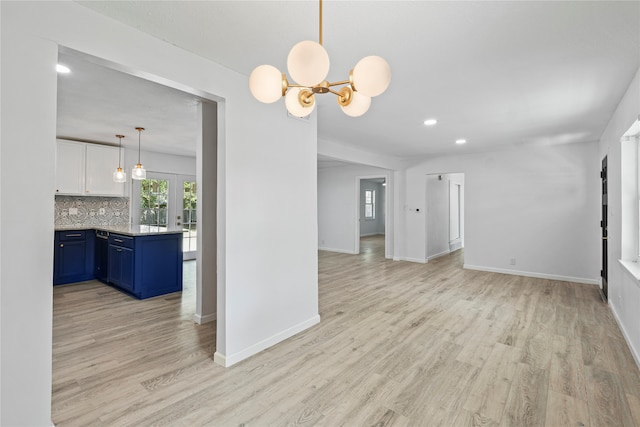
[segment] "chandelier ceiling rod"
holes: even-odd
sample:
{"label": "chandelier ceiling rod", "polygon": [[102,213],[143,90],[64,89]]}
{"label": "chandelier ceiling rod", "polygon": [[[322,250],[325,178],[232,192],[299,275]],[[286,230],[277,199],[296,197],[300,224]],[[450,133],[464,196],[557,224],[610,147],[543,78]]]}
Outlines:
{"label": "chandelier ceiling rod", "polygon": [[323,0],[319,0],[319,44],[323,46]]}

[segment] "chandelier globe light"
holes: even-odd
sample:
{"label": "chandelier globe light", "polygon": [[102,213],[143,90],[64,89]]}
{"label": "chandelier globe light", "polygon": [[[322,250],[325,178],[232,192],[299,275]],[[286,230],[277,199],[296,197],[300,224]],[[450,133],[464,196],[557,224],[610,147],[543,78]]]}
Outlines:
{"label": "chandelier globe light", "polygon": [[[380,95],[388,88],[391,78],[390,65],[380,56],[368,56],[360,60],[350,72],[347,80],[332,82],[326,80],[330,67],[329,55],[322,45],[322,0],[319,0],[319,42],[307,40],[297,43],[290,51],[287,58],[287,71],[295,83],[289,83],[286,75],[271,65],[260,65],[253,70],[249,79],[250,91],[257,100],[264,103],[273,103],[285,96],[285,105],[290,114],[297,117],[306,117],[315,109],[315,94],[332,93],[337,96],[337,101],[343,112],[352,117],[357,117],[366,113],[371,105],[371,98]],[[338,90],[333,90],[337,86],[343,86]]]}

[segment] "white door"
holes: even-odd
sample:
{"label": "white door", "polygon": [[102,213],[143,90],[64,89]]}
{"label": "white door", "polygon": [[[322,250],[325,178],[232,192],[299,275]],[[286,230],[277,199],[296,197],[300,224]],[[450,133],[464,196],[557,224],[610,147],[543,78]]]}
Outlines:
{"label": "white door", "polygon": [[177,200],[177,204],[182,207],[182,212],[177,212],[178,221],[181,222],[183,230],[183,259],[188,260],[195,259],[196,255],[197,233],[197,216],[196,212],[197,206],[197,199],[196,192],[197,188],[195,176],[178,176],[178,191],[177,198],[182,200]]}
{"label": "white door", "polygon": [[133,180],[132,195],[132,225],[146,225],[167,228],[182,228],[183,236],[183,260],[195,259],[196,253],[197,225],[196,209],[197,205],[195,176],[181,175],[153,172],[147,172],[147,179],[138,181]]}

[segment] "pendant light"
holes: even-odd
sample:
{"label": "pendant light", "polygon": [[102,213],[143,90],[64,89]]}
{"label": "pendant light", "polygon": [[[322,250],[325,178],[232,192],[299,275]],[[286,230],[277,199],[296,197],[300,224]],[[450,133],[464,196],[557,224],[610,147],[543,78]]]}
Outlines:
{"label": "pendant light", "polygon": [[[264,103],[273,103],[284,97],[286,107],[290,114],[299,117],[308,116],[315,109],[315,94],[331,93],[337,96],[337,103],[345,114],[352,117],[358,117],[366,113],[371,104],[371,98],[382,94],[390,84],[391,72],[389,64],[380,56],[368,56],[360,60],[350,72],[348,79],[331,83],[326,79],[330,66],[330,59],[322,44],[322,0],[319,0],[319,42],[303,41],[295,45],[289,53],[287,60],[287,68],[294,83],[290,83],[285,74],[281,73],[277,68],[270,65],[261,65],[255,68],[250,76],[249,83],[250,91],[257,100]],[[334,91],[333,87],[342,87]]]}
{"label": "pendant light", "polygon": [[139,143],[138,162],[136,166],[132,169],[132,179],[141,180],[146,179],[146,171],[142,165],[140,161],[141,140],[140,142],[140,140],[142,131],[146,130],[145,129],[141,127],[137,127],[135,128],[139,133]]}
{"label": "pendant light", "polygon": [[117,138],[119,138],[119,158],[118,167],[116,170],[113,174],[113,181],[119,183],[126,182],[126,174],[123,170],[121,166],[121,157],[122,139],[126,136],[122,135],[116,135]]}

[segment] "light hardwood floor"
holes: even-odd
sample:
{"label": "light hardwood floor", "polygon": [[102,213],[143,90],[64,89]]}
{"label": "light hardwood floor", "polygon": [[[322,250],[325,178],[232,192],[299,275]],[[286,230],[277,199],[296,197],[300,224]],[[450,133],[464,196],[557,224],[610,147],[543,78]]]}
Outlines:
{"label": "light hardwood floor", "polygon": [[[212,362],[216,324],[196,325],[191,320],[195,300],[192,284],[183,293],[144,301],[136,301],[98,282],[54,287],[53,374],[52,417],[57,426],[263,426],[280,425],[373,426],[640,426],[640,373],[607,306],[601,302],[596,286],[462,270],[462,251],[432,261],[425,265],[385,260],[380,237],[362,238],[361,256],[319,252],[320,324],[226,370]],[[194,264],[185,264],[185,283],[194,283]]]}

